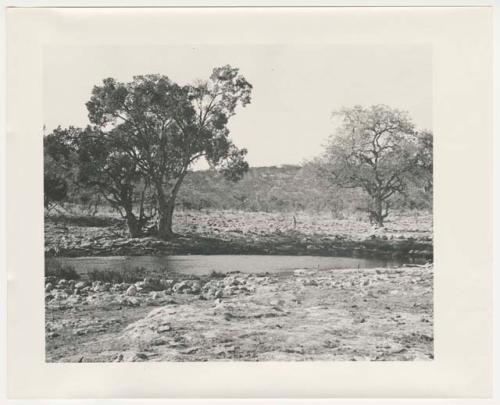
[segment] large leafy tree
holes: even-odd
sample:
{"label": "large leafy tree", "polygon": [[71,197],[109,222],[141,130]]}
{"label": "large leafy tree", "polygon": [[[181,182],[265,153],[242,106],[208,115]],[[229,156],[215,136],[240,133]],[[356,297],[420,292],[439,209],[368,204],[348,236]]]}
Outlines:
{"label": "large leafy tree", "polygon": [[421,176],[425,176],[432,183],[432,135],[428,132],[418,133],[407,113],[384,105],[377,105],[367,108],[357,106],[340,110],[334,114],[340,121],[336,132],[330,137],[324,157],[326,173],[330,181],[337,186],[348,188],[358,188],[364,191],[369,199],[364,209],[369,213],[370,220],[379,226],[383,226],[385,220],[388,215],[393,197],[404,192],[407,186]]}
{"label": "large leafy tree", "polygon": [[94,87],[91,98],[87,105],[90,121],[104,132],[109,131],[119,131],[127,141],[122,143],[121,149],[135,164],[142,177],[148,180],[155,189],[158,213],[157,225],[159,237],[167,239],[173,236],[172,221],[176,198],[185,176],[194,162],[203,157],[216,169],[232,180],[238,180],[249,167],[244,158],[247,150],[237,148],[230,139],[227,124],[230,117],[234,115],[238,105],[245,106],[250,102],[251,85],[239,74],[238,69],[226,66],[214,69],[209,79],[192,85],[179,86],[164,75],[135,76],[132,82],[122,83],[112,79],[105,79],[102,85]]}

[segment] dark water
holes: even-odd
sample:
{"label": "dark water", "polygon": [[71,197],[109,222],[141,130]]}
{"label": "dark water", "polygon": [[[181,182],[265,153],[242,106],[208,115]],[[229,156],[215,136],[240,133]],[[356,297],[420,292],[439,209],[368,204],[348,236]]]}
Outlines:
{"label": "dark water", "polygon": [[388,267],[399,266],[404,263],[396,260],[356,258],[348,257],[298,256],[266,255],[174,255],[170,256],[143,256],[85,257],[73,258],[57,257],[47,259],[47,264],[71,266],[80,274],[95,270],[103,270],[126,271],[138,268],[143,268],[154,273],[179,273],[201,275],[209,274],[213,271],[224,273],[235,271],[247,273],[275,273],[291,271],[297,269],[335,269]]}

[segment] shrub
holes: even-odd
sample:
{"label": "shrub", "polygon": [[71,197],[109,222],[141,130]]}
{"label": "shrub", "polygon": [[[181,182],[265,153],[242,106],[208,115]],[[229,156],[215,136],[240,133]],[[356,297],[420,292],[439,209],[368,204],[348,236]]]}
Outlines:
{"label": "shrub", "polygon": [[68,266],[56,264],[46,264],[45,269],[45,277],[52,277],[56,279],[76,280],[80,279],[80,276],[72,266]]}
{"label": "shrub", "polygon": [[148,275],[148,271],[144,268],[136,268],[129,270],[124,271],[108,270],[99,270],[95,269],[88,272],[87,275],[90,282],[99,281],[113,283],[133,283],[144,280],[144,278]]}
{"label": "shrub", "polygon": [[214,270],[213,269],[209,275],[209,278],[223,278],[225,277],[225,273]]}

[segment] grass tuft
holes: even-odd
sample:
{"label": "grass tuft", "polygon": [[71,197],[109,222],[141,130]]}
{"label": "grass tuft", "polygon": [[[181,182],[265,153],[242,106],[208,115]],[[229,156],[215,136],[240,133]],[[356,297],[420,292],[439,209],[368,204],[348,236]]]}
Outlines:
{"label": "grass tuft", "polygon": [[76,280],[80,279],[80,276],[72,266],[67,266],[55,265],[47,266],[46,264],[45,271],[45,277],[52,277],[58,280],[62,279],[71,280]]}
{"label": "grass tuft", "polygon": [[209,275],[209,278],[223,278],[227,275],[225,273],[214,270],[213,269]]}
{"label": "grass tuft", "polygon": [[90,282],[99,281],[113,283],[133,283],[144,280],[145,277],[151,273],[146,270],[147,269],[140,267],[139,267],[125,271],[107,270],[97,270],[95,269],[88,272],[87,276]]}

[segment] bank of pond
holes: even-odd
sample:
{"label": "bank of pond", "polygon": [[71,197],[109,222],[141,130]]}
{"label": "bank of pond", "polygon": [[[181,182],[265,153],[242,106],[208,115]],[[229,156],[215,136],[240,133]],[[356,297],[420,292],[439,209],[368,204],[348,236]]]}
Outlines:
{"label": "bank of pond", "polygon": [[[363,269],[387,267],[399,267],[410,263],[406,260],[395,258],[390,259],[380,258],[338,257],[314,256],[264,255],[180,255],[160,256],[149,255],[145,256],[71,257],[47,257],[45,266],[50,269],[72,268],[80,276],[85,276],[91,273],[103,273],[107,272],[120,273],[133,272],[140,268],[149,274],[186,274],[202,276],[216,273],[223,274],[234,272],[257,274],[268,273],[272,274],[290,272],[297,269],[313,269],[320,270],[343,269]],[[424,260],[413,260],[410,264],[425,264]]]}

